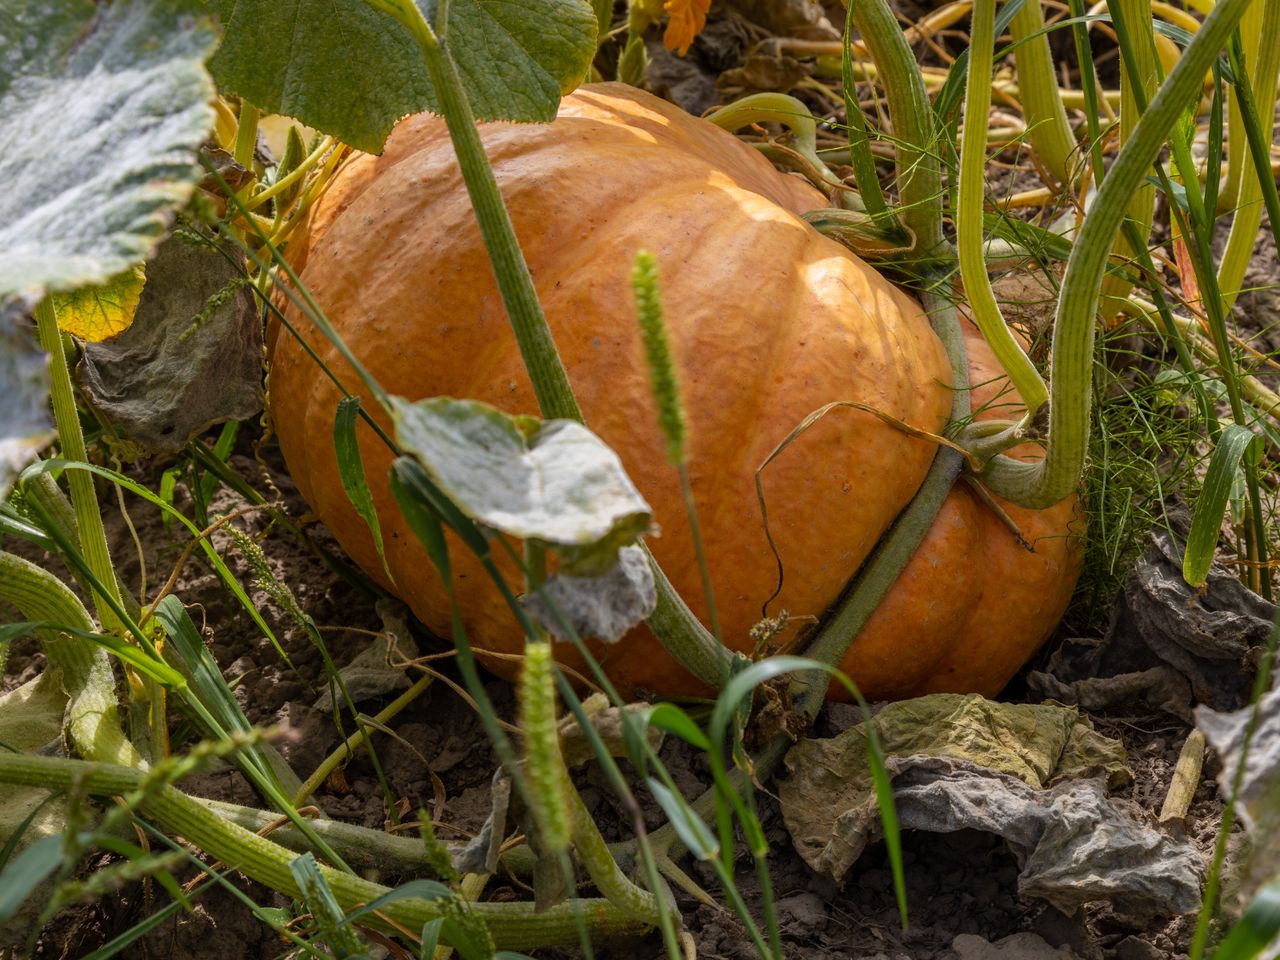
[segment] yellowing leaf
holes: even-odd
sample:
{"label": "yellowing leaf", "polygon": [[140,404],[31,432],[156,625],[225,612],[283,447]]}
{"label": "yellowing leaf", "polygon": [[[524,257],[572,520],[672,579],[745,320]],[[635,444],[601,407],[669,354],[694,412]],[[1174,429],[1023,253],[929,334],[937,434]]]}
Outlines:
{"label": "yellowing leaf", "polygon": [[69,294],[58,294],[53,297],[59,327],[65,332],[94,343],[108,339],[124,331],[132,323],[145,282],[145,270],[141,264],[114,277],[104,285],[82,289]]}
{"label": "yellowing leaf", "polygon": [[686,54],[689,47],[705,26],[710,0],[667,0],[663,8],[668,15],[668,23],[664,33],[664,46],[669,50],[675,50],[682,56]]}

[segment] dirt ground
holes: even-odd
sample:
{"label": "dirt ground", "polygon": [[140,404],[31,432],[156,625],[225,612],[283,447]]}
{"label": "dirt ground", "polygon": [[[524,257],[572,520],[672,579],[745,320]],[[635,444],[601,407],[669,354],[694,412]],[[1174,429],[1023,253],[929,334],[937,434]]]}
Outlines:
{"label": "dirt ground", "polygon": [[[904,847],[910,926],[901,930],[884,846],[869,848],[840,888],[817,876],[795,854],[776,804],[765,797],[762,813],[787,956],[809,960],[971,960],[988,957],[1157,959],[1184,955],[1193,925],[1189,917],[1138,920],[1097,905],[1068,918],[1043,902],[1021,902],[1017,893],[1018,865],[999,839],[972,830],[949,835],[906,833]],[[279,729],[283,754],[303,777],[340,741],[331,716],[311,706],[324,684],[320,655],[260,591],[251,596],[282,641],[297,671],[290,669],[204,568],[192,562],[175,590],[202,623],[208,647],[237,685],[236,694],[252,722]],[[437,682],[393,722],[396,738],[378,737],[378,753],[402,818],[422,807],[433,809],[443,795],[443,822],[460,837],[480,827],[489,809],[490,780],[496,762],[472,709],[445,684]],[[263,542],[273,567],[320,626],[336,662],[345,663],[368,643],[362,631],[382,628],[372,600],[332,573],[308,545],[277,527]],[[229,893],[216,889],[201,896],[193,913],[170,920],[122,953],[123,957],[237,960],[282,955],[288,947]],[[1165,714],[1092,717],[1100,731],[1124,741],[1136,780],[1120,792],[1155,813],[1162,803],[1186,729]],[[145,918],[159,901],[140,885],[59,915],[40,939],[36,958],[81,957]],[[329,816],[370,827],[386,825],[386,806],[368,760],[351,761],[315,798]],[[755,957],[752,944],[733,915],[680,896],[681,907],[702,959]],[[253,437],[244,437],[231,465],[260,489],[266,476],[280,491],[291,516],[307,513],[270,445],[258,451],[268,466],[255,462]],[[593,765],[580,771],[578,786],[608,839],[627,839],[630,825]],[[130,516],[145,546],[150,582],[167,575],[179,548],[153,515],[139,507]],[[1208,858],[1221,815],[1210,760],[1192,806],[1187,830]],[[254,794],[239,772],[227,768],[184,782],[184,790],[219,799],[254,805]],[[691,797],[709,777],[704,765],[682,743],[670,742],[662,756]],[[9,685],[27,680],[43,664],[41,654],[26,646],[15,651]],[[107,509],[114,557],[136,553],[119,511]],[[662,943],[652,938],[607,949],[601,955],[618,958],[658,956]],[[819,719],[818,733],[830,736],[854,720],[850,708],[833,707]],[[526,895],[514,878],[495,878],[486,895],[499,899]],[[501,712],[515,714],[509,686],[493,679],[487,690]],[[282,897],[242,879],[238,885],[260,905],[284,904]],[[686,860],[691,876],[712,893],[718,888],[710,868]],[[756,906],[759,894],[748,866],[739,876],[748,902]],[[222,492],[214,505],[220,513],[243,505],[235,495]],[[250,572],[235,552],[227,550],[227,561],[246,584]],[[245,516],[245,529],[261,533],[268,525],[264,513]],[[307,527],[318,545],[336,550],[323,527]],[[436,640],[418,636],[423,654],[443,649]],[[663,823],[656,807],[645,810],[651,829]],[[387,697],[360,705],[373,714]],[[1024,699],[1016,681],[1006,698]]]}

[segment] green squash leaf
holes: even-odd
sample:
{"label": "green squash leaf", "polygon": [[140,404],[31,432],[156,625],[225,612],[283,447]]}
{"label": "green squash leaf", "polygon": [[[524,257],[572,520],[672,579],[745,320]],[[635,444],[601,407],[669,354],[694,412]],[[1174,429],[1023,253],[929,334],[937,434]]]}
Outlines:
{"label": "green squash leaf", "polygon": [[[391,16],[359,0],[211,0],[225,27],[225,37],[209,65],[220,86],[270,112],[290,116],[368,152],[379,152],[396,121],[409,114],[439,109],[421,51],[408,29]],[[588,0],[455,0],[449,6],[448,47],[457,64],[475,116],[482,120],[549,121],[555,116],[561,94],[573,89],[585,77],[594,54],[598,20]],[[435,22],[435,0],[421,0],[420,5],[429,22]]]}
{"label": "green squash leaf", "polygon": [[26,40],[7,43],[0,67],[0,184],[0,307],[18,300],[29,309],[47,290],[64,291],[105,282],[144,260],[165,230],[172,211],[190,196],[200,175],[194,152],[212,128],[214,88],[202,64],[217,36],[196,0],[122,0],[98,6],[88,0],[0,0],[0,36]]}

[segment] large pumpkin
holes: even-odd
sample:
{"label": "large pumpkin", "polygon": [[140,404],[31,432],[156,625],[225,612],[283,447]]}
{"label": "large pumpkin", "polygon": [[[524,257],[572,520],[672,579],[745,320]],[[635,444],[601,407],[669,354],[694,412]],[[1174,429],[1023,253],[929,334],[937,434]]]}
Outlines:
{"label": "large pumpkin", "polygon": [[[745,652],[777,579],[754,490],[755,468],[807,414],[831,400],[855,400],[930,432],[943,429],[950,406],[949,367],[921,308],[844,248],[818,234],[796,215],[825,203],[807,183],[776,171],[751,148],[712,125],[629,86],[586,86],[564,100],[558,120],[549,125],[485,124],[481,135],[587,423],[617,451],[662,526],[651,547],[675,586],[700,616],[703,595],[676,475],[665,459],[636,326],[628,272],[638,249],[654,251],[687,416],[689,467],[726,644]],[[360,155],[346,164],[287,254],[339,332],[390,392],[414,399],[437,395],[483,399],[513,413],[537,412],[444,124],[424,114],[401,122],[380,157]],[[960,486],[950,496],[928,537],[843,664],[870,698],[897,698],[939,689],[995,694],[1039,646],[1061,616],[1077,574],[1073,500],[1039,513],[1005,506],[1035,551],[1025,550],[989,508]],[[826,416],[766,470],[764,484],[771,526],[785,569],[784,588],[768,612],[789,611],[793,630],[808,629],[830,605],[917,489],[935,449],[865,413],[843,408]],[[366,428],[360,440],[396,584],[387,583],[367,529],[346,501],[330,439],[339,392],[293,337],[275,330],[270,382],[273,419],[287,463],[302,494],[360,566],[404,598],[427,625],[447,637],[450,614],[436,574],[395,508],[386,479],[390,455]],[[673,695],[705,692],[642,626],[599,653],[610,676],[624,691]],[[455,543],[456,585],[473,645],[518,654],[524,639],[482,569]],[[969,344],[979,407],[999,391],[994,361],[972,329]],[[323,360],[355,390],[357,381],[335,350],[290,306],[287,312]],[[1016,416],[1008,397],[991,414]],[[496,671],[510,673],[512,661],[489,661]]]}

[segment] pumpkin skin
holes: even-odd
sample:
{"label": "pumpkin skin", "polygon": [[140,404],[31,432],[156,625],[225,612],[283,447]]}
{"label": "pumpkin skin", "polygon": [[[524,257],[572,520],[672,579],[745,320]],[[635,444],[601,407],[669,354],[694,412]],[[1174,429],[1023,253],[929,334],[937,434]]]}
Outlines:
{"label": "pumpkin skin", "polygon": [[[606,83],[584,87],[565,99],[552,125],[483,124],[482,138],[586,421],[619,455],[662,529],[649,545],[676,588],[701,618],[703,594],[675,470],[666,462],[635,320],[628,272],[638,249],[654,252],[687,419],[689,468],[726,645],[750,653],[750,632],[776,585],[777,567],[764,536],[753,473],[774,447],[811,411],[832,400],[859,400],[923,430],[941,431],[950,408],[949,366],[921,308],[851,253],[808,227],[796,214],[825,205],[824,197],[722,130],[634,88]],[[381,156],[359,155],[343,167],[286,254],[337,330],[389,392],[413,399],[439,395],[480,399],[513,413],[538,413],[443,121],[421,114],[400,122]],[[1077,573],[1076,546],[1066,533],[1077,508],[1073,500],[1039,513],[1007,508],[1037,552],[1028,552],[966,489],[956,487],[917,554],[843,663],[870,699],[894,698],[934,689],[995,694],[1040,645],[1065,609]],[[935,450],[867,414],[845,409],[828,414],[764,471],[770,526],[785,566],[784,588],[768,612],[786,610],[800,627],[821,616],[918,488]],[[431,630],[449,635],[449,607],[435,571],[400,516],[385,480],[391,456],[368,428],[358,434],[395,584],[388,582],[368,531],[343,492],[330,437],[339,392],[295,340],[277,326],[271,336],[270,398],[281,449],[301,493],[361,568],[405,600]],[[692,695],[707,693],[641,625],[615,645],[593,647],[614,683],[627,694]],[[524,637],[481,567],[457,541],[451,541],[455,584],[469,636],[476,650],[518,655]],[[334,349],[281,297],[284,310],[330,369],[354,389],[359,381]],[[975,382],[992,380],[990,351],[970,332]],[[515,660],[485,658],[486,665],[510,678]],[[562,643],[557,658],[578,667],[576,651]],[[979,405],[998,389],[994,382],[974,392]]]}

